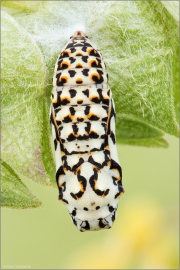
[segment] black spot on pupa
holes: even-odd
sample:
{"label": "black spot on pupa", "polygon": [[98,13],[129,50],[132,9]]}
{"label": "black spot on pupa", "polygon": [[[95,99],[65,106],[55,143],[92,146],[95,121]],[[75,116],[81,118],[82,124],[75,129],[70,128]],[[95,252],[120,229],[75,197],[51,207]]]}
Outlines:
{"label": "black spot on pupa", "polygon": [[100,138],[104,139],[106,136],[106,134],[104,134],[100,136],[102,137]]}
{"label": "black spot on pupa", "polygon": [[76,90],[72,89],[69,90],[69,91],[71,98],[75,97],[77,92]]}
{"label": "black spot on pupa", "polygon": [[77,134],[79,129],[78,128],[76,124],[74,124],[72,125],[73,131],[76,135]]}
{"label": "black spot on pupa", "polygon": [[88,76],[89,70],[90,69],[84,69],[83,68],[82,73],[84,76]]}
{"label": "black spot on pupa", "polygon": [[56,121],[57,125],[59,128],[61,131],[61,127],[59,127],[61,125],[61,121],[57,120]]}
{"label": "black spot on pupa", "polygon": [[111,218],[112,218],[112,222],[114,222],[115,218],[115,212],[114,212]]}
{"label": "black spot on pupa", "polygon": [[89,89],[87,89],[81,92],[85,93],[83,94],[86,95],[88,98],[89,96]]}
{"label": "black spot on pupa", "polygon": [[71,53],[73,53],[77,50],[73,47],[71,49],[70,47]]}
{"label": "black spot on pupa", "polygon": [[81,50],[84,52],[86,52],[87,48],[86,46],[83,46]]}
{"label": "black spot on pupa", "polygon": [[107,227],[105,226],[108,225],[103,223],[103,219],[101,219],[103,218],[99,219],[99,227],[102,228]]}
{"label": "black spot on pupa", "polygon": [[70,77],[74,77],[76,73],[76,71],[72,70],[68,70],[68,72],[70,75]]}
{"label": "black spot on pupa", "polygon": [[104,72],[100,69],[97,69],[98,74],[102,75],[103,73]]}
{"label": "black spot on pupa", "polygon": [[62,99],[61,101],[61,105],[66,105],[71,102],[67,99]]}
{"label": "black spot on pupa", "polygon": [[61,142],[62,144],[65,143],[65,140],[61,138]]}
{"label": "black spot on pupa", "polygon": [[[83,224],[83,226],[81,226],[83,229],[88,230],[90,229],[90,226],[88,221],[84,221]],[[84,224],[85,222],[85,226]]]}
{"label": "black spot on pupa", "polygon": [[77,117],[77,121],[79,122],[83,122],[84,120],[85,119],[81,117]]}
{"label": "black spot on pupa", "polygon": [[84,140],[88,139],[88,136],[86,135],[80,135],[76,138],[78,138],[78,140]]}
{"label": "black spot on pupa", "polygon": [[110,136],[114,144],[116,143],[115,140],[115,136],[113,132],[111,130]]}
{"label": "black spot on pupa", "polygon": [[108,205],[109,211],[109,212],[113,212],[114,211],[114,207],[110,205]]}
{"label": "black spot on pupa", "polygon": [[67,123],[72,122],[72,121],[69,115],[65,117],[64,118],[62,121],[63,123]]}
{"label": "black spot on pupa", "polygon": [[76,216],[76,210],[73,210],[71,214],[74,216]]}
{"label": "black spot on pupa", "polygon": [[91,115],[88,119],[92,121],[96,121],[100,119],[99,117],[95,115]]}
{"label": "black spot on pupa", "polygon": [[100,209],[100,206],[98,206],[97,205],[96,210]]}
{"label": "black spot on pupa", "polygon": [[97,139],[99,136],[96,132],[92,131],[91,131],[89,135],[90,138]]}
{"label": "black spot on pupa", "polygon": [[109,193],[109,189],[107,189],[104,194],[107,195]]}
{"label": "black spot on pupa", "polygon": [[90,110],[90,106],[86,106],[84,111],[85,115],[88,115]]}
{"label": "black spot on pupa", "polygon": [[113,176],[112,175],[113,183],[113,184],[117,186],[117,179]]}
{"label": "black spot on pupa", "polygon": [[84,46],[85,45],[87,47],[92,47],[90,43],[85,42]]}
{"label": "black spot on pupa", "polygon": [[62,73],[61,72],[57,74],[56,75],[57,82],[59,82],[59,79]]}
{"label": "black spot on pupa", "polygon": [[70,62],[71,64],[75,62],[77,60],[75,58],[71,57],[69,57]]}
{"label": "black spot on pupa", "polygon": [[88,208],[84,207],[83,209],[86,211],[88,211]]}
{"label": "black spot on pupa", "polygon": [[70,107],[69,110],[72,116],[75,115],[75,111],[76,112],[74,108],[75,107]]}
{"label": "black spot on pupa", "polygon": [[89,132],[91,127],[91,123],[90,122],[86,122],[87,126],[86,125],[85,130],[88,134]]}
{"label": "black spot on pupa", "polygon": [[104,122],[107,122],[108,118],[109,117],[106,117],[102,118],[103,123]]}
{"label": "black spot on pupa", "polygon": [[76,136],[75,135],[71,133],[68,137],[67,140],[68,141],[70,142],[76,139]]}
{"label": "black spot on pupa", "polygon": [[54,143],[54,147],[56,151],[57,148],[57,140],[55,138]]}
{"label": "black spot on pupa", "polygon": [[69,43],[66,48],[67,49],[73,46],[73,43]]}
{"label": "black spot on pupa", "polygon": [[88,56],[82,56],[82,61],[86,63],[87,63]]}
{"label": "black spot on pupa", "polygon": [[98,97],[94,97],[90,100],[93,102],[99,104],[100,103],[100,99]]}

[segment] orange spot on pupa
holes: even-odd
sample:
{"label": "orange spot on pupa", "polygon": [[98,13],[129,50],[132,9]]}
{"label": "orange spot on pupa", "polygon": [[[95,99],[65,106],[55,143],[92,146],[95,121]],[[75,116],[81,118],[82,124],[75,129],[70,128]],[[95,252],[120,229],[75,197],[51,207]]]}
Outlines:
{"label": "orange spot on pupa", "polygon": [[87,50],[88,55],[89,54],[93,51],[95,50],[92,48],[88,49]]}
{"label": "orange spot on pupa", "polygon": [[97,64],[95,65],[98,66],[98,62],[95,60],[91,60],[90,59],[89,64],[92,68],[93,63]]}
{"label": "orange spot on pupa", "polygon": [[99,96],[91,96],[90,101],[93,101],[95,99],[99,99]]}
{"label": "orange spot on pupa", "polygon": [[83,82],[84,81],[80,78],[77,78],[76,81],[77,84],[82,84]]}
{"label": "orange spot on pupa", "polygon": [[59,82],[66,83],[68,82],[68,77],[66,76],[62,76],[60,77],[59,78]]}
{"label": "orange spot on pupa", "polygon": [[63,52],[63,57],[69,57],[70,55],[70,51],[66,50]]}
{"label": "orange spot on pupa", "polygon": [[63,61],[60,65],[60,68],[67,68],[71,65],[67,62]]}
{"label": "orange spot on pupa", "polygon": [[75,67],[76,68],[83,68],[82,64],[81,63],[77,63]]}
{"label": "orange spot on pupa", "polygon": [[[94,83],[95,81],[100,79],[100,75],[98,73],[94,73],[90,75],[90,78]],[[97,78],[97,79],[96,80],[96,78]]]}
{"label": "orange spot on pupa", "polygon": [[77,103],[79,104],[83,103],[83,100],[81,99],[77,99]]}
{"label": "orange spot on pupa", "polygon": [[77,52],[75,56],[83,56],[83,54],[78,52]]}
{"label": "orange spot on pupa", "polygon": [[61,102],[66,101],[66,100],[70,102],[70,98],[68,97],[63,97],[61,100]]}

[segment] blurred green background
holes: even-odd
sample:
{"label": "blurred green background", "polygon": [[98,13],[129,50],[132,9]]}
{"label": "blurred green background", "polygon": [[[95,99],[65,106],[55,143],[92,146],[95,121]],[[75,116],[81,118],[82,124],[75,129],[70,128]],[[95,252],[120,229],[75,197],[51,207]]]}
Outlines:
{"label": "blurred green background", "polygon": [[169,148],[165,149],[160,149],[140,147],[135,147],[123,145],[118,145],[119,158],[123,169],[123,184],[126,191],[120,200],[118,211],[118,216],[112,229],[95,232],[90,232],[80,233],[72,223],[69,215],[64,205],[57,200],[58,190],[54,188],[43,188],[32,181],[24,177],[24,182],[34,194],[38,196],[44,205],[41,209],[19,210],[2,209],[2,225],[1,229],[2,245],[2,269],[79,269],[179,269],[178,223],[179,221],[178,206],[179,199],[178,194],[179,186],[178,179],[179,155],[178,157],[179,142],[177,138],[169,136],[165,136],[169,142]]}

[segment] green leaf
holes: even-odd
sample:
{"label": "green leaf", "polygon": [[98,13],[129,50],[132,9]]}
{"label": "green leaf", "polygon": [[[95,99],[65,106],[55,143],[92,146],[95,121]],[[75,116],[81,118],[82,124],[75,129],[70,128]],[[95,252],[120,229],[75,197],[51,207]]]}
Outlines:
{"label": "green leaf", "polygon": [[[112,88],[116,106],[116,110],[118,118],[122,115],[127,115],[127,120],[131,115],[145,123],[149,124],[165,133],[179,136],[178,124],[176,120],[173,87],[174,82],[172,65],[173,61],[176,63],[174,45],[178,42],[177,35],[173,37],[174,43],[169,41],[172,37],[171,32],[172,30],[170,26],[173,22],[173,18],[168,16],[165,9],[159,2],[160,14],[162,11],[163,17],[156,13],[156,5],[146,1],[135,1],[128,4],[124,2],[121,3],[117,2],[112,3],[108,11],[109,16],[104,16],[104,26],[99,25],[98,31],[101,32],[99,39],[100,46],[104,55],[107,60],[107,66],[109,71],[110,83]],[[128,127],[128,121],[126,130],[131,130],[132,125]],[[134,139],[138,138],[139,134],[134,134]],[[177,85],[174,91],[178,91]],[[105,36],[108,31],[108,38]],[[121,137],[116,137],[121,141]],[[178,29],[176,24],[175,31]],[[128,136],[128,132],[125,134]]]}
{"label": "green leaf", "polygon": [[179,1],[161,1],[161,2],[163,5],[167,10],[169,14],[173,17],[176,22],[179,22]]}
{"label": "green leaf", "polygon": [[1,185],[1,193],[2,191],[1,200],[1,206],[19,209],[31,208],[40,207],[42,204],[37,197],[32,194],[23,183],[15,172],[6,162],[2,162],[1,165],[1,174],[2,178]]}
{"label": "green leaf", "polygon": [[29,12],[27,13],[31,12],[39,10],[37,9],[42,9],[46,4],[46,2],[44,1],[37,1],[35,4],[34,1],[1,1],[1,5],[5,7],[16,9],[20,10],[24,12]]}
{"label": "green leaf", "polygon": [[[167,11],[159,4],[161,3],[153,3],[155,7],[156,11],[161,17],[164,23],[166,23],[166,27],[168,28],[168,34],[169,42],[171,45],[173,52],[172,64],[173,80],[174,101],[175,110],[176,116],[177,121],[179,122],[179,58],[180,54],[179,39],[179,1],[161,1],[163,5],[166,9]],[[168,21],[168,24],[165,22]]]}
{"label": "green leaf", "polygon": [[168,145],[167,141],[163,138],[147,138],[143,139],[119,139],[118,138],[117,143],[133,145],[134,146],[138,146],[155,147],[160,147],[167,148],[168,146]]}
{"label": "green leaf", "polygon": [[1,18],[2,32],[1,36],[2,56],[2,74],[1,78],[2,86],[2,159],[14,168],[33,180],[45,185],[49,185],[49,180],[46,175],[42,161],[41,154],[41,138],[43,119],[43,107],[42,96],[44,92],[46,80],[46,68],[44,64],[42,55],[34,40],[31,37],[11,16],[4,12],[2,12]]}
{"label": "green leaf", "polygon": [[116,129],[117,143],[124,143],[133,145],[137,145],[153,147],[166,147],[168,146],[167,142],[163,139],[161,138],[164,134],[163,132],[144,122],[134,117],[125,115],[122,115],[117,117],[116,122],[117,122]]}
{"label": "green leaf", "polygon": [[47,174],[49,178],[53,182],[51,182],[53,186],[57,186],[55,179],[56,168],[55,165],[54,145],[51,134],[52,132],[50,125],[49,117],[46,116],[49,114],[50,102],[48,95],[44,97],[43,104],[43,127],[41,143],[42,160]]}

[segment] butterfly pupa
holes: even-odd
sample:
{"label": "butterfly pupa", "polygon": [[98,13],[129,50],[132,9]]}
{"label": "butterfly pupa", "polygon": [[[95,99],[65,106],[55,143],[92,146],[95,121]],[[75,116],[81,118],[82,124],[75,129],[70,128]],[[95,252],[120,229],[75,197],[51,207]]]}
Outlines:
{"label": "butterfly pupa", "polygon": [[56,163],[56,179],[59,191],[59,200],[65,204],[71,217],[73,222],[80,231],[92,231],[111,228],[116,217],[118,204],[120,195],[124,193],[122,182],[122,170],[119,162],[115,138],[115,109],[111,91],[108,85],[108,77],[102,55],[94,47],[86,35],[81,31],[76,31],[59,55],[54,70],[52,96],[51,95],[52,102],[50,110],[50,120],[52,127],[52,132],[54,143]]}

